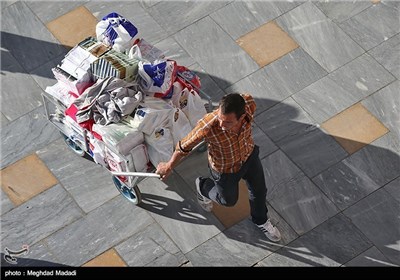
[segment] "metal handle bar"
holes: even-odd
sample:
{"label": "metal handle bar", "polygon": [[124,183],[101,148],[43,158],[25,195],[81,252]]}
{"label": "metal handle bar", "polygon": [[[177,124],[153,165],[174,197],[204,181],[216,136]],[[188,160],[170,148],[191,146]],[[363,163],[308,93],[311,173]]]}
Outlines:
{"label": "metal handle bar", "polygon": [[161,178],[161,176],[160,175],[155,173],[137,172],[118,172],[110,171],[113,175],[118,176],[129,176],[144,177],[148,177]]}

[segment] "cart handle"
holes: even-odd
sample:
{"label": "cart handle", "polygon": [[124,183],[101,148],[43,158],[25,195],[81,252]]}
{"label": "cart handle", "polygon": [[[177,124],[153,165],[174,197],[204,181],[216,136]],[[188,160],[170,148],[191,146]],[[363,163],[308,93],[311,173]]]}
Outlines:
{"label": "cart handle", "polygon": [[161,178],[161,176],[160,175],[155,173],[137,172],[117,172],[111,171],[112,174],[116,176],[128,176],[145,177],[150,177]]}

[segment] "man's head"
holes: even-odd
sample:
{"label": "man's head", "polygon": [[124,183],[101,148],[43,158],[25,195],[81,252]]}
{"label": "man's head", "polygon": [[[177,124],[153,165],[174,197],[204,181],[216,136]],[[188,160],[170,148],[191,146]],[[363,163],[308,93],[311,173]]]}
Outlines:
{"label": "man's head", "polygon": [[240,125],[242,121],[245,116],[245,101],[242,96],[238,93],[232,93],[224,96],[221,100],[219,104],[218,116],[219,124],[223,130],[229,130]]}

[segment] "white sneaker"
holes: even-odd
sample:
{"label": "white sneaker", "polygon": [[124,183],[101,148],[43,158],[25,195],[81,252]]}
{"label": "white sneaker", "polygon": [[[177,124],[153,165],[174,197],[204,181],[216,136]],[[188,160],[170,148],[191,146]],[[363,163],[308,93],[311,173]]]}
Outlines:
{"label": "white sneaker", "polygon": [[205,211],[210,212],[211,212],[213,206],[212,201],[212,200],[208,198],[201,194],[200,187],[201,181],[204,180],[202,177],[197,177],[199,178],[196,178],[195,182],[197,194],[197,199],[199,204]]}
{"label": "white sneaker", "polygon": [[263,231],[267,238],[274,242],[277,242],[281,240],[281,236],[280,232],[276,227],[271,224],[270,219],[268,219],[265,223],[261,225],[257,225],[257,227],[258,227]]}

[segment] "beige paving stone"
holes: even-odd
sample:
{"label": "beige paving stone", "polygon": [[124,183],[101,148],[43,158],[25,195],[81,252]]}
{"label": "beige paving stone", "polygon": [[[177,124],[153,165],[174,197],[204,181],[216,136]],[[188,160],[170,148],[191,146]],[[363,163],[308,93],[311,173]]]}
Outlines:
{"label": "beige paving stone", "polygon": [[239,198],[237,203],[232,207],[228,207],[222,206],[216,203],[213,203],[213,208],[212,212],[220,221],[226,228],[228,228],[236,224],[246,218],[250,215],[250,209],[247,186],[242,179],[239,183]]}
{"label": "beige paving stone", "polygon": [[261,68],[268,64],[276,60],[295,49],[298,47],[298,44],[283,30],[273,21],[271,21],[248,33],[240,38],[236,41],[254,60]]}
{"label": "beige paving stone", "polygon": [[49,30],[60,42],[62,44],[68,47],[72,47],[86,38],[90,36],[96,37],[95,28],[98,21],[88,9],[83,6],[81,6],[65,14],[46,24],[46,25]]}
{"label": "beige paving stone", "polygon": [[88,267],[125,267],[127,266],[125,262],[118,254],[113,247],[100,255],[89,261],[83,265],[81,266]]}
{"label": "beige paving stone", "polygon": [[32,154],[3,169],[0,171],[1,185],[2,189],[9,197],[13,204],[17,206],[27,201],[38,194],[57,184],[59,182],[56,178],[36,154]]}
{"label": "beige paving stone", "polygon": [[389,130],[359,102],[326,121],[321,126],[328,134],[332,135],[343,148],[350,154],[354,153],[366,145],[386,134]]}

